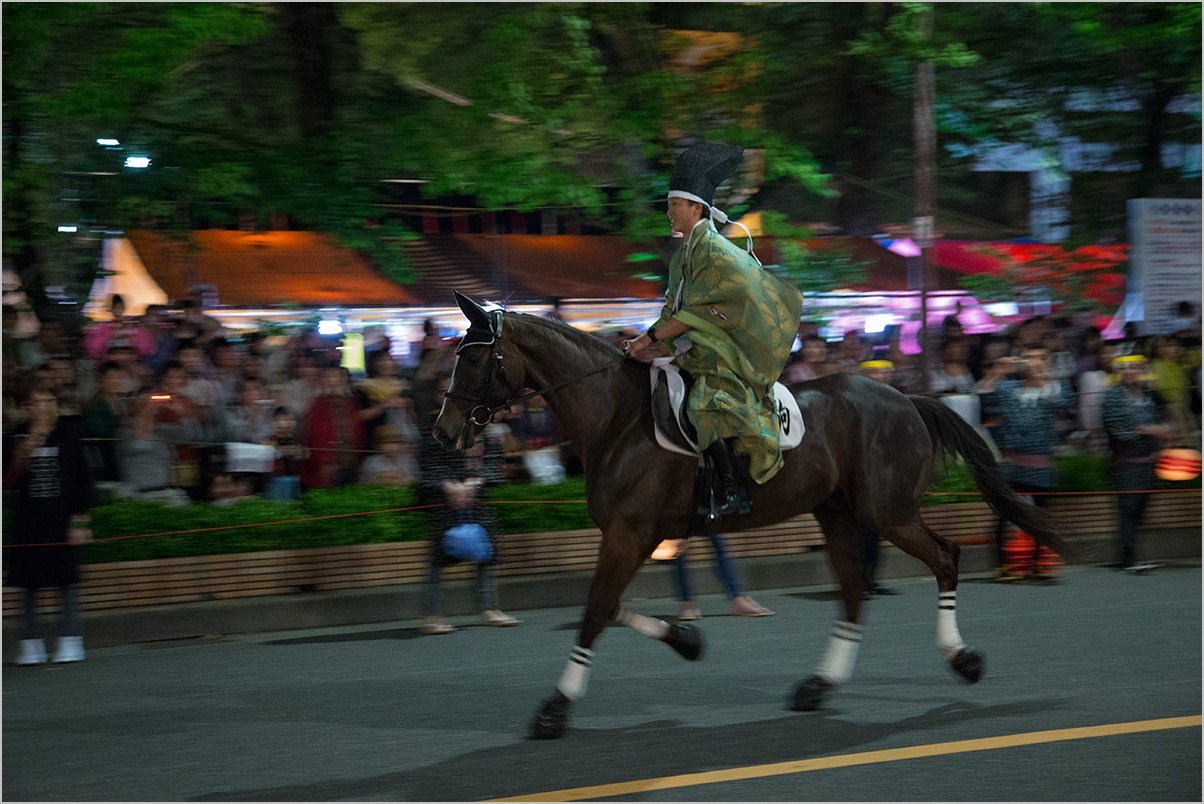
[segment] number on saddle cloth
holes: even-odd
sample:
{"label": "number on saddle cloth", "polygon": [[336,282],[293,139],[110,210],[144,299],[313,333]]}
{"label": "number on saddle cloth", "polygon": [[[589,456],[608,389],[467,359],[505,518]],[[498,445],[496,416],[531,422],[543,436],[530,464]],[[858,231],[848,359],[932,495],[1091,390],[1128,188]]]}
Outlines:
{"label": "number on saddle cloth", "polygon": [[[685,407],[693,382],[690,375],[671,363],[660,365],[653,363],[650,368],[650,379],[652,391],[652,413],[656,438],[659,445],[667,450],[691,456],[699,456],[696,430],[689,420]],[[800,445],[805,429],[797,401],[785,386],[776,382],[774,390],[780,437],[780,448],[785,451]]]}

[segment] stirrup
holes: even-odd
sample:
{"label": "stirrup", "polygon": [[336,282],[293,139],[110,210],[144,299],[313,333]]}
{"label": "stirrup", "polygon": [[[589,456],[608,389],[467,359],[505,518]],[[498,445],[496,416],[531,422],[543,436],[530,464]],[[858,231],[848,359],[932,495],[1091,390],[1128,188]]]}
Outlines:
{"label": "stirrup", "polygon": [[720,484],[720,490],[712,489],[709,517],[710,521],[718,521],[724,516],[742,515],[750,513],[751,507],[745,490],[736,485]]}

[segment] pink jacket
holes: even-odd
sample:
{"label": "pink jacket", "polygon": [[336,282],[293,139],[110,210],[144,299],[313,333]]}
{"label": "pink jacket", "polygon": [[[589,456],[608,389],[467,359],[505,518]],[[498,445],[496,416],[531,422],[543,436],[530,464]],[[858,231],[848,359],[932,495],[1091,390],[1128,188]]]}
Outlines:
{"label": "pink jacket", "polygon": [[[99,362],[105,359],[110,342],[116,334],[117,325],[113,322],[103,322],[97,324],[90,329],[85,336],[85,346],[90,357],[94,360]],[[135,324],[127,324],[125,336],[133,347],[138,351],[140,358],[145,358],[152,354],[156,351],[156,345],[152,336],[142,326]]]}

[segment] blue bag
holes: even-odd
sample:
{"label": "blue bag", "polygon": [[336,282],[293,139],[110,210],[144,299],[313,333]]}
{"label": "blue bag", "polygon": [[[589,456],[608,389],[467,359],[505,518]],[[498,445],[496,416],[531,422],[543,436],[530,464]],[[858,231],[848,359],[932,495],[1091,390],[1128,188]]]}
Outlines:
{"label": "blue bag", "polygon": [[462,523],[448,530],[443,537],[443,550],[448,556],[475,563],[488,562],[493,556],[493,546],[484,527],[475,523]]}

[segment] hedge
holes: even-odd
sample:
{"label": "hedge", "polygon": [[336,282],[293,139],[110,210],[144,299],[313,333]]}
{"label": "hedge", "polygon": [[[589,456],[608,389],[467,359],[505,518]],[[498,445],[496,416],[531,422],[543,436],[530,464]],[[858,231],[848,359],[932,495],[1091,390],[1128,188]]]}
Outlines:
{"label": "hedge", "polygon": [[[95,563],[215,554],[416,540],[429,538],[427,514],[419,510],[392,511],[416,505],[414,488],[354,486],[336,489],[307,490],[298,501],[289,503],[250,499],[222,508],[204,503],[172,508],[156,502],[117,501],[96,507],[92,513],[94,535],[99,540],[80,551],[81,562]],[[588,529],[594,527],[586,512],[584,478],[576,477],[555,485],[506,484],[486,490],[487,498],[494,501],[501,533],[526,533]],[[1107,491],[1105,461],[1097,456],[1071,455],[1057,458],[1059,491]],[[948,492],[978,492],[967,470],[960,462],[937,467],[924,505],[965,502],[976,497]],[[1158,488],[1200,487],[1200,478],[1186,483],[1158,482]],[[388,512],[353,516],[335,516],[376,511]],[[202,530],[195,533],[174,533],[183,530]]]}
{"label": "hedge", "polygon": [[[413,488],[353,486],[335,489],[307,490],[297,502],[280,502],[257,499],[244,500],[224,508],[202,503],[173,508],[158,502],[116,501],[92,509],[93,535],[98,540],[80,551],[80,560],[86,564],[214,554],[388,542],[423,539],[427,536],[426,516],[421,511],[403,511],[369,515],[314,519],[318,517],[410,507],[416,504]],[[183,530],[201,530],[194,533],[176,533]]]}

